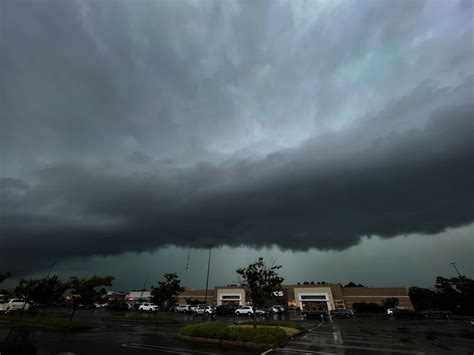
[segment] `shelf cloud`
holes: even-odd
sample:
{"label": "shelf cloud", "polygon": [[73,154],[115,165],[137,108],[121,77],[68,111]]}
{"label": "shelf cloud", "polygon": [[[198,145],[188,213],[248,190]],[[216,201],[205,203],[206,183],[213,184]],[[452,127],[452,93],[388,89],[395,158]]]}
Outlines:
{"label": "shelf cloud", "polygon": [[411,233],[432,234],[474,222],[474,107],[473,30],[471,1],[449,2],[280,2],[144,1],[140,2],[54,1],[35,2],[5,0],[4,7],[6,56],[0,58],[2,91],[1,146],[3,153],[0,175],[0,268],[23,274],[45,266],[49,261],[150,250],[171,245],[200,248],[208,244],[256,247],[276,245],[288,250],[343,250],[356,244],[365,236],[388,238]]}

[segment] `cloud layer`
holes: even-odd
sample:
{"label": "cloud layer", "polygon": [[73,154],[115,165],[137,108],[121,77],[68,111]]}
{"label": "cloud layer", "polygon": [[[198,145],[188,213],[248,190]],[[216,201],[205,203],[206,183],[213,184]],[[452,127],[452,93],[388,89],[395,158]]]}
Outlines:
{"label": "cloud layer", "polygon": [[[255,2],[78,2],[49,1],[28,3],[7,0],[4,6],[6,56],[1,59],[2,106],[5,110],[0,137],[2,144],[0,251],[0,267],[23,272],[55,259],[148,250],[167,245],[202,247],[209,243],[254,246],[276,245],[290,249],[343,249],[358,243],[362,236],[390,237],[411,233],[429,234],[474,222],[474,145],[473,89],[472,2]],[[16,263],[19,255],[29,262]]]}

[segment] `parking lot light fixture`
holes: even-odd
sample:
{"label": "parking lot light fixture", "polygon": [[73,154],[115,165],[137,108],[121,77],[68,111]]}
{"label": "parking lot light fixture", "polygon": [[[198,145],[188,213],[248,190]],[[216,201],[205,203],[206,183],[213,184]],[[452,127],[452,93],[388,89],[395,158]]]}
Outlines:
{"label": "parking lot light fixture", "polygon": [[213,244],[209,244],[208,246],[209,250],[208,262],[207,275],[206,281],[205,296],[205,300],[204,302],[206,306],[207,304],[208,286],[209,276],[210,271],[211,253],[212,249],[214,246]]}

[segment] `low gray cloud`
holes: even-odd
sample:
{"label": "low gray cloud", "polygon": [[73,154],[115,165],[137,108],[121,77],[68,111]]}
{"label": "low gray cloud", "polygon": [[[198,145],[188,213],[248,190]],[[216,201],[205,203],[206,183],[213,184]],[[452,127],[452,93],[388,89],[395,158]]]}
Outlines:
{"label": "low gray cloud", "polygon": [[392,1],[323,2],[221,1],[19,1],[7,0],[2,3],[5,56],[0,57],[1,108],[0,222],[0,268],[24,273],[46,265],[47,261],[154,249],[167,245],[200,247],[209,243],[233,246],[259,246],[276,245],[284,249],[343,249],[358,243],[362,236],[378,235],[384,238],[411,233],[429,234],[474,222],[473,94],[474,89],[472,4],[468,2]]}

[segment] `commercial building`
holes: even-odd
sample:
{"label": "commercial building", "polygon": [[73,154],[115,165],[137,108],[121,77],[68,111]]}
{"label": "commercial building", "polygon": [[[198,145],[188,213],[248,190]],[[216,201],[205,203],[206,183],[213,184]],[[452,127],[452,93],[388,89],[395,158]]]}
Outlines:
{"label": "commercial building", "polygon": [[152,297],[151,296],[151,291],[141,290],[133,290],[131,291],[125,295],[125,300],[129,302],[150,302]]}
{"label": "commercial building", "polygon": [[[357,302],[362,302],[382,304],[384,299],[393,297],[399,299],[399,308],[414,309],[405,288],[401,287],[376,288],[368,287],[343,287],[339,284],[325,284],[286,285],[282,285],[282,291],[275,294],[275,302],[286,306],[290,308],[303,309],[314,309],[331,310],[339,308],[352,308],[352,305]],[[244,305],[248,304],[245,292],[243,288],[236,286],[228,286],[224,287],[216,287],[214,291],[215,299],[217,305],[227,304],[238,305]]]}
{"label": "commercial building", "polygon": [[[199,300],[199,303],[204,304],[206,299],[206,294],[205,290],[198,290],[190,288],[185,288],[185,291],[178,295],[178,304],[187,304],[189,300],[197,303]],[[215,292],[213,289],[209,289],[207,293],[207,304],[215,304]]]}

